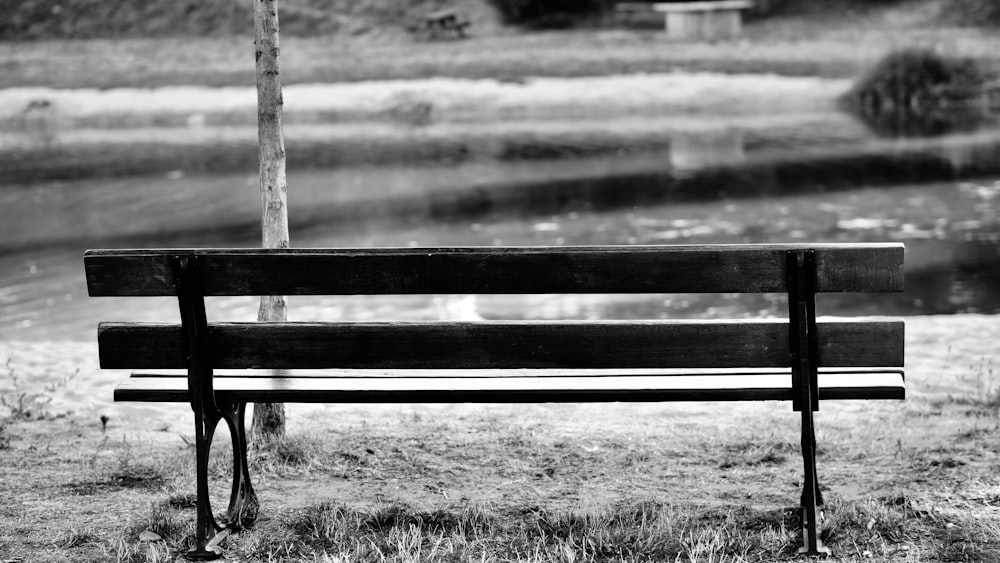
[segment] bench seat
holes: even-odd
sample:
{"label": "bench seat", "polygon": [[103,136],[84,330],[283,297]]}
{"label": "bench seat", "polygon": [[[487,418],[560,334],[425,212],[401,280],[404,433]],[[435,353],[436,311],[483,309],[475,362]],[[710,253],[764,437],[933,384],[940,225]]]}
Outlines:
{"label": "bench seat", "polygon": [[[269,370],[220,370],[215,372],[215,392],[220,399],[237,402],[359,403],[457,403],[620,402],[792,400],[791,370],[755,369],[737,370],[580,369],[396,370],[339,369],[335,370],[294,370],[277,374]],[[903,371],[898,369],[819,369],[819,400],[902,400],[905,396]],[[171,402],[189,402],[188,381],[184,370],[168,371],[137,371],[114,390],[114,401]]]}

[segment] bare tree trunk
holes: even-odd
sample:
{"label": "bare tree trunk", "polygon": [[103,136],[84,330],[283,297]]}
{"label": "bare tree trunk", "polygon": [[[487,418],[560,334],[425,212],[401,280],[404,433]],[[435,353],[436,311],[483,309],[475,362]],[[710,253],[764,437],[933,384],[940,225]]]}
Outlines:
{"label": "bare tree trunk", "polygon": [[[258,105],[259,177],[262,208],[262,248],[289,248],[287,198],[286,158],[282,128],[283,103],[279,67],[279,35],[277,0],[254,0],[255,46]],[[255,403],[251,429],[254,442],[258,444],[283,435],[285,431],[285,418],[284,405],[279,403]],[[286,304],[283,296],[262,296],[258,316],[259,321],[286,321]]]}

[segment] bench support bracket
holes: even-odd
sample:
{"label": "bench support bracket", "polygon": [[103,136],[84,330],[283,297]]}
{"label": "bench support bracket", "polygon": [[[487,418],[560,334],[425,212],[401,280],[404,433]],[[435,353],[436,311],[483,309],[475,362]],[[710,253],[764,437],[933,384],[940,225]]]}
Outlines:
{"label": "bench support bracket", "polygon": [[788,287],[789,321],[789,348],[791,356],[793,399],[793,410],[801,412],[801,445],[804,469],[803,489],[800,509],[803,534],[803,544],[798,553],[812,556],[829,554],[830,550],[822,544],[819,532],[820,507],[824,505],[819,485],[816,458],[816,440],[813,414],[819,407],[817,374],[818,362],[818,343],[816,331],[816,269],[815,252],[810,250],[796,250],[787,252],[786,268]]}
{"label": "bench support bracket", "polygon": [[[231,533],[250,526],[256,518],[259,504],[250,482],[247,455],[247,443],[245,425],[246,403],[217,403],[214,391],[208,327],[203,294],[196,256],[178,256],[173,260],[172,265],[188,361],[188,388],[195,421],[197,501],[196,548],[184,555],[188,560],[209,560],[221,558],[222,554],[219,544]],[[212,511],[209,493],[208,470],[212,441],[218,424],[222,419],[226,422],[232,439],[233,457],[233,481],[229,505],[223,522],[217,521]]]}

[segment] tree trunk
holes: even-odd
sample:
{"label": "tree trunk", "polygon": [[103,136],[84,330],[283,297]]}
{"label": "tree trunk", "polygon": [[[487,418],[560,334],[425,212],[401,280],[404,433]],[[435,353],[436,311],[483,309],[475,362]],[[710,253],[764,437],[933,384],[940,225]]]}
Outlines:
{"label": "tree trunk", "polygon": [[[279,44],[277,0],[254,0],[255,46],[258,104],[259,180],[262,208],[262,248],[289,248],[287,202],[286,156],[282,128],[283,103],[279,69]],[[254,443],[259,444],[283,435],[285,431],[285,418],[284,405],[279,403],[255,403],[251,429]],[[258,321],[286,321],[286,304],[283,296],[261,296]]]}

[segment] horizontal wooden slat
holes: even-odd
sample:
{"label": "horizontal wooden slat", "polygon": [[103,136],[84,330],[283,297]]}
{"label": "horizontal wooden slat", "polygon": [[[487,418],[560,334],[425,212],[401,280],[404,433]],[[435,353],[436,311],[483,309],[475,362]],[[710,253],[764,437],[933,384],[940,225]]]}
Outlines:
{"label": "horizontal wooden slat", "polygon": [[[234,369],[389,368],[703,368],[788,367],[788,323],[777,320],[743,320],[739,321],[584,321],[562,322],[517,321],[457,323],[440,322],[372,323],[217,323],[209,326],[209,346],[213,367]],[[903,323],[899,320],[829,320],[817,325],[820,367],[903,366]],[[102,323],[98,333],[102,368],[162,369],[187,367],[180,325],[136,323]]]}
{"label": "horizontal wooden slat", "polygon": [[[493,370],[480,373],[436,371],[430,374],[411,375],[406,371],[369,373],[357,371],[338,371],[334,374],[290,377],[231,375],[219,374],[215,379],[216,394],[224,400],[255,402],[372,403],[431,403],[673,401],[792,400],[790,371],[766,372],[758,370],[726,375],[642,370],[611,371]],[[821,372],[819,376],[819,399],[903,399],[905,395],[902,371]],[[115,401],[188,402],[187,383],[184,376],[147,374],[124,381],[115,391]]]}
{"label": "horizontal wooden slat", "polygon": [[197,255],[207,295],[459,294],[472,293],[514,294],[535,293],[656,293],[785,292],[785,252],[792,249],[815,249],[818,292],[874,292],[901,291],[903,282],[903,245],[894,243],[879,244],[615,246],[591,247],[480,247],[344,249],[227,249],[91,250],[84,257],[90,296],[150,296],[175,294],[171,262],[174,256]]}

